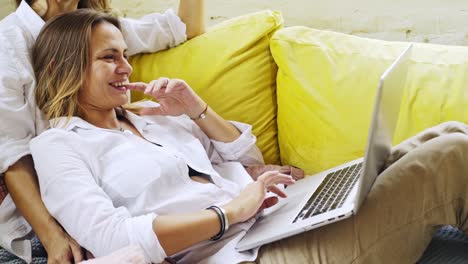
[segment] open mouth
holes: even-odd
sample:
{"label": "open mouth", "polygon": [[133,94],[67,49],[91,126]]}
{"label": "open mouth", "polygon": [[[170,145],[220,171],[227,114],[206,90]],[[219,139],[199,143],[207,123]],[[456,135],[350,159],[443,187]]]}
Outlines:
{"label": "open mouth", "polygon": [[110,85],[116,89],[120,91],[125,91],[128,89],[124,86],[130,82],[127,80],[123,81],[109,83],[109,85]]}

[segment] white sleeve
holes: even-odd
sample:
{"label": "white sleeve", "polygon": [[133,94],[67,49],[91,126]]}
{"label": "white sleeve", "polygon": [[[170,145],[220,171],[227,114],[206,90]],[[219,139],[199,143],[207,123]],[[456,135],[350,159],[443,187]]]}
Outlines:
{"label": "white sleeve", "polygon": [[33,79],[25,76],[24,72],[19,71],[18,58],[15,58],[14,49],[6,46],[10,44],[1,34],[0,36],[0,124],[0,174],[4,173],[11,165],[15,163],[22,157],[29,154],[29,142],[36,134],[34,119],[35,114],[33,108],[26,99],[25,92],[25,85],[32,85]]}
{"label": "white sleeve", "polygon": [[239,162],[245,166],[256,165],[260,165],[264,164],[263,157],[260,151],[256,145],[256,138],[252,133],[252,129],[251,125],[233,121],[228,121],[232,124],[240,131],[241,135],[236,140],[226,143],[210,139],[201,129],[198,125],[187,117],[184,116],[185,121],[194,136],[197,137],[205,149],[212,164],[217,164],[234,161]]}
{"label": "white sleeve", "polygon": [[138,19],[120,18],[123,34],[128,46],[128,55],[133,55],[139,53],[148,53],[170,48],[179,45],[187,40],[185,25],[171,8],[162,14],[156,13],[150,14]]}
{"label": "white sleeve", "polygon": [[166,256],[152,228],[153,221],[157,216],[153,213],[144,215],[132,217],[127,209],[122,207],[115,208],[112,201],[99,185],[89,169],[89,165],[77,150],[73,142],[77,140],[70,135],[74,132],[68,132],[55,129],[45,132],[31,141],[30,147],[38,176],[42,198],[49,212],[80,245],[89,250],[97,257],[107,255],[116,250],[129,245],[138,245],[143,249],[147,262],[161,263]]}
{"label": "white sleeve", "polygon": [[[207,153],[210,160],[213,164],[219,164],[224,162],[235,161],[240,162],[243,166],[260,165],[264,164],[263,155],[256,145],[256,138],[252,131],[252,126],[244,123],[233,121],[229,121],[242,133],[235,141],[226,143],[210,139],[195,122],[185,115],[174,117],[166,117],[179,123],[201,142]],[[159,105],[158,103],[146,100],[134,104],[140,107],[155,107]],[[154,121],[156,116],[144,116],[144,118]]]}
{"label": "white sleeve", "polygon": [[[223,161],[237,161],[245,165],[257,165],[264,164],[263,158],[261,153],[256,144],[256,138],[252,132],[252,126],[244,123],[233,121],[229,121],[242,133],[235,141],[226,143],[214,140],[210,140],[215,149],[217,154],[218,154],[222,157]],[[211,153],[210,158],[213,162],[213,158],[217,156]]]}

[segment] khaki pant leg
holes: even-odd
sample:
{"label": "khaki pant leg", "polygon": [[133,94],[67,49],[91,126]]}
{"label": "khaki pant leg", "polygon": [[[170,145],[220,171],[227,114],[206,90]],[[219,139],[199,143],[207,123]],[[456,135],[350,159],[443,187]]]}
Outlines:
{"label": "khaki pant leg", "polygon": [[430,241],[437,226],[451,224],[468,232],[468,206],[467,202],[468,190],[468,136],[461,133],[451,133],[433,138],[416,146],[400,158],[379,176],[356,216],[345,220],[266,245],[261,248],[258,261],[260,263],[415,263],[420,257]]}
{"label": "khaki pant leg", "polygon": [[429,128],[406,140],[402,142],[393,148],[390,156],[387,161],[387,167],[394,163],[410,151],[430,140],[436,138],[440,136],[449,134],[454,133],[460,133],[468,135],[468,125],[455,121],[448,121],[450,122],[445,122],[433,127]]}

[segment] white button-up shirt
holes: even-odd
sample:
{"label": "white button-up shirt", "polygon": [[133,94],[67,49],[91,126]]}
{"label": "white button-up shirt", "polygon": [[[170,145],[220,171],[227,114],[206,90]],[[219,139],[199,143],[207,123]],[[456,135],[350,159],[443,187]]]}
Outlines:
{"label": "white button-up shirt", "polygon": [[[211,205],[224,205],[237,196],[247,183],[253,181],[242,165],[256,165],[264,163],[261,154],[255,144],[256,140],[249,125],[232,122],[242,133],[234,142],[226,143],[210,140],[196,124],[186,116],[172,117],[141,117],[128,113],[128,117],[145,139],[128,132],[98,128],[77,117],[73,117],[67,125],[66,118],[60,118],[58,127],[46,131],[31,141],[31,150],[39,180],[42,198],[51,215],[57,219],[69,234],[96,256],[102,256],[130,244],[139,245],[144,251],[148,262],[161,263],[166,256],[152,227],[153,220],[159,215],[187,213],[202,210]],[[240,253],[235,250],[235,246],[252,224],[253,220],[231,226],[225,237],[217,242],[208,241],[195,245],[173,257],[180,263],[235,263],[255,260],[257,253],[257,249]],[[208,175],[212,183],[201,183],[190,179],[188,166],[201,173]]]}
{"label": "white button-up shirt", "polygon": [[[34,96],[36,84],[30,56],[32,47],[44,23],[42,19],[23,1],[16,11],[0,22],[0,178],[8,168],[22,157],[29,154],[29,141],[43,130],[49,124],[44,122],[39,111],[36,106]],[[176,46],[186,40],[185,26],[171,9],[162,14],[150,14],[140,20],[126,19],[121,19],[123,33],[129,48],[129,55],[142,52],[150,52]],[[15,207],[9,194],[0,205],[0,246],[29,262],[31,261],[31,250],[30,241],[23,238],[31,232],[31,227],[21,216],[19,212]]]}

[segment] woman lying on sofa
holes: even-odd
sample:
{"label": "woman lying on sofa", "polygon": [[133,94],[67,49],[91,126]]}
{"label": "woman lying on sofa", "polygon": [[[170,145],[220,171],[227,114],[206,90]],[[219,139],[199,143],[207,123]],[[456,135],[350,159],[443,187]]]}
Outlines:
{"label": "woman lying on sofa", "polygon": [[[179,253],[179,257],[194,262],[208,257],[214,261],[228,258],[236,261],[255,260],[254,252],[236,253],[233,246],[253,222],[249,221],[259,209],[275,203],[276,197],[265,199],[267,189],[283,197],[283,193],[274,184],[293,184],[293,176],[274,171],[263,173],[251,184],[251,177],[242,165],[262,165],[263,159],[257,147],[249,125],[226,121],[219,116],[182,80],[162,78],[147,85],[147,92],[159,100],[158,115],[142,118],[120,107],[128,101],[127,90],[144,84],[129,84],[128,79],[132,70],[126,59],[127,46],[121,33],[119,21],[107,15],[91,11],[80,10],[51,20],[41,32],[33,49],[34,69],[37,79],[36,102],[54,128],[45,132],[30,144],[39,177],[42,197],[49,211],[78,242],[98,257],[130,244],[137,244],[143,248],[148,261],[161,262],[168,255]],[[237,181],[229,180],[219,175],[231,177]],[[150,111],[156,108],[146,108],[141,112]]]}
{"label": "woman lying on sofa", "polygon": [[[118,21],[107,15],[89,11],[76,11],[54,19],[45,26],[34,48],[34,68],[38,82],[36,93],[37,104],[50,121],[51,129],[31,141],[31,149],[39,179],[42,197],[49,211],[78,242],[98,257],[133,243],[142,247],[147,261],[159,263],[168,258],[185,263],[235,263],[255,260],[261,263],[406,263],[418,258],[422,252],[410,249],[424,240],[407,241],[405,233],[431,229],[433,224],[456,224],[467,232],[468,159],[468,139],[466,126],[452,123],[435,129],[446,131],[446,127],[456,127],[456,133],[438,137],[430,131],[402,144],[393,155],[393,161],[377,180],[358,214],[352,218],[264,246],[257,257],[258,249],[239,253],[233,247],[251,225],[257,212],[276,203],[278,198],[265,196],[268,190],[284,198],[277,184],[294,184],[292,176],[275,171],[264,172],[253,183],[243,166],[260,164],[262,160],[249,125],[222,120],[183,80],[161,78],[148,84],[127,82],[132,70],[126,59],[126,47]],[[141,90],[157,99],[160,105],[148,103],[138,117],[122,107],[127,101],[127,89]],[[409,202],[404,204],[392,202],[402,195]],[[410,191],[417,185],[424,185],[424,192]],[[74,53],[67,49],[74,44]]]}
{"label": "woman lying on sofa", "polygon": [[[66,263],[72,259],[76,262],[82,258],[80,246],[70,238],[48,213],[41,200],[35,172],[29,150],[29,140],[41,132],[44,126],[44,122],[38,113],[34,99],[35,79],[32,70],[30,50],[44,22],[58,14],[79,8],[110,9],[109,0],[16,0],[18,9],[0,22],[0,28],[0,91],[0,117],[2,124],[0,130],[0,189],[5,189],[0,194],[0,228],[1,232],[0,246],[27,261],[31,262],[31,227],[44,245],[50,263]],[[160,14],[150,14],[139,20],[123,18],[121,20],[129,46],[129,54],[144,52],[151,52],[176,46],[188,39],[204,32],[203,16],[204,0],[180,0],[178,14],[170,10]],[[0,248],[0,262],[2,262],[1,256],[4,251]],[[35,250],[42,247],[32,246]]]}

